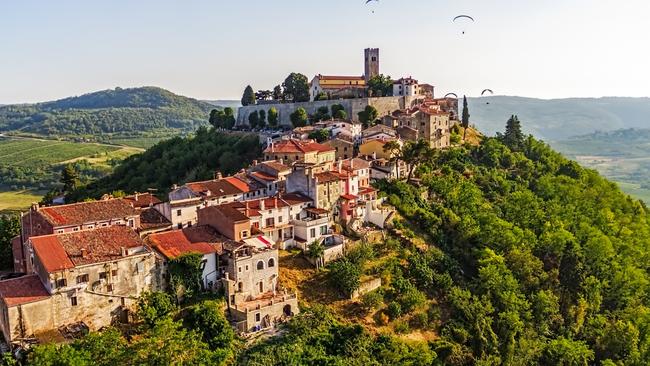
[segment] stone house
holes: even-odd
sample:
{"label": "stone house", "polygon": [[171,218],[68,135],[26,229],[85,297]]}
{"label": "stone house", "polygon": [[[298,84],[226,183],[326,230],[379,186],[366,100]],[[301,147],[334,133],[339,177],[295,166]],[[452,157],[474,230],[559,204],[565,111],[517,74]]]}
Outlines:
{"label": "stone house", "polygon": [[331,147],[335,150],[335,156],[336,160],[347,159],[355,156],[355,144],[353,140],[347,137],[347,135],[341,134],[323,143]]}
{"label": "stone house", "polygon": [[251,238],[241,243],[225,244],[220,259],[224,273],[223,280],[229,313],[237,331],[244,333],[253,332],[269,328],[286,318],[299,312],[296,294],[291,294],[278,288],[279,273],[278,268],[278,250],[269,242],[255,238]]}
{"label": "stone house", "polygon": [[277,142],[272,142],[264,151],[264,157],[266,161],[271,160],[281,160],[286,164],[291,165],[296,162],[301,162],[311,164],[327,164],[335,161],[335,151],[332,147],[318,143],[312,140],[304,140],[288,139]]}
{"label": "stone house", "polygon": [[266,186],[266,195],[271,196],[276,195],[279,191],[284,191],[285,187],[286,176],[290,174],[292,170],[290,166],[284,165],[282,160],[271,160],[258,163],[254,160],[253,163],[247,174],[253,179],[261,184]]}
{"label": "stone house", "polygon": [[143,237],[151,233],[172,229],[172,223],[160,212],[164,206],[163,202],[155,196],[150,193],[136,193],[122,198],[138,211],[140,215],[140,227],[138,231]]}
{"label": "stone house", "polygon": [[358,98],[366,95],[366,81],[364,76],[328,76],[319,74],[312,79],[309,86],[310,88],[310,100],[315,101],[319,94],[324,93],[328,96],[328,99],[351,98]]}
{"label": "stone house", "polygon": [[[384,124],[397,125],[404,135],[412,137],[416,139],[426,139],[432,148],[445,148],[450,146],[450,113],[442,111],[440,106],[432,102],[423,101],[420,105],[407,109],[395,111],[392,115],[384,117]],[[407,129],[417,130],[417,134],[409,133]]]}
{"label": "stone house", "polygon": [[397,133],[395,129],[387,125],[377,124],[362,131],[361,136],[361,142],[364,143],[371,140],[391,140],[397,138]]}
{"label": "stone house", "polygon": [[[3,296],[0,324],[7,342],[58,328],[63,325],[82,321],[93,331],[118,320],[126,322],[138,296],[143,292],[161,289],[156,276],[157,270],[154,253],[144,243],[136,231],[124,225],[116,225],[65,233],[29,237],[26,244],[27,254],[30,270],[27,276],[5,281],[17,281],[9,283],[0,280],[0,292]],[[26,287],[22,293],[15,289],[18,283]],[[24,294],[27,299],[20,299]]]}
{"label": "stone house", "polygon": [[28,260],[27,253],[24,247],[30,237],[44,235],[78,232],[82,230],[91,230],[116,225],[126,225],[137,230],[141,229],[140,212],[133,207],[128,200],[121,199],[109,199],[103,200],[45,207],[41,207],[37,204],[33,205],[28,212],[21,214],[21,231],[20,240],[14,240],[12,246],[14,257],[14,272],[32,273],[31,266]]}
{"label": "stone house", "polygon": [[295,166],[293,171],[287,178],[286,188],[288,192],[299,193],[310,198],[314,202],[314,207],[332,210],[341,194],[340,179],[339,174],[327,170],[323,170],[316,166]]}

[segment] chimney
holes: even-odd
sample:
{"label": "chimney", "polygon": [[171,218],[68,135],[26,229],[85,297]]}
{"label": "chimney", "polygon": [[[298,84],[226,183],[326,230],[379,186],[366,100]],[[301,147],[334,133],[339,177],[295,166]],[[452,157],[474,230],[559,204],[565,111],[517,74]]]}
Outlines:
{"label": "chimney", "polygon": [[135,201],[137,201],[139,196],[139,193],[136,191],[134,195]]}
{"label": "chimney", "polygon": [[223,178],[222,173],[220,171],[216,171],[214,174],[214,178],[215,180],[219,180]]}
{"label": "chimney", "polygon": [[87,249],[83,248],[81,250],[81,256],[83,259],[87,259],[88,257],[88,253]]}
{"label": "chimney", "polygon": [[259,202],[260,209],[261,211],[265,210],[265,199],[263,198],[261,199],[260,200],[260,204]]}
{"label": "chimney", "polygon": [[373,152],[372,156],[373,160],[376,160],[377,159],[376,154],[376,152]]}
{"label": "chimney", "polygon": [[127,252],[125,247],[120,247],[120,254],[122,257],[126,257]]}
{"label": "chimney", "polygon": [[274,197],[274,206],[277,210],[278,204],[278,198],[276,197]]}
{"label": "chimney", "polygon": [[281,158],[277,160],[280,162],[278,163],[283,164],[283,159]]}
{"label": "chimney", "polygon": [[274,143],[272,140],[271,145],[271,151],[273,154],[274,150]]}
{"label": "chimney", "polygon": [[343,162],[344,161],[340,160],[338,162],[338,172],[340,173],[342,172],[342,168]]}
{"label": "chimney", "polygon": [[350,161],[350,170],[353,171],[354,167],[354,158],[351,158]]}

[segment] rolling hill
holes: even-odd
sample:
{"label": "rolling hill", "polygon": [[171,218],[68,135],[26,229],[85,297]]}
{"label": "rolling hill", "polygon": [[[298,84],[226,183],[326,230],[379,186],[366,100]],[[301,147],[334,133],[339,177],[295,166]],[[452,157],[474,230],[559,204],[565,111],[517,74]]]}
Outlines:
{"label": "rolling hill", "polygon": [[150,132],[163,133],[167,135],[193,131],[199,126],[207,123],[209,112],[215,107],[210,104],[175,94],[169,91],[155,87],[141,87],[136,88],[105,90],[59,100],[34,104],[11,105],[0,107],[0,132],[26,133],[47,136],[91,136],[100,134],[135,135]]}
{"label": "rolling hill", "polygon": [[494,96],[482,98],[467,98],[472,121],[480,130],[489,135],[493,135],[498,131],[502,131],[506,121],[511,114],[518,114],[525,132],[547,141],[567,139],[572,136],[589,134],[598,131],[610,131],[620,129],[650,127],[650,122],[647,117],[650,113],[650,98],[605,97],[599,98],[537,99],[532,98],[505,96]]}

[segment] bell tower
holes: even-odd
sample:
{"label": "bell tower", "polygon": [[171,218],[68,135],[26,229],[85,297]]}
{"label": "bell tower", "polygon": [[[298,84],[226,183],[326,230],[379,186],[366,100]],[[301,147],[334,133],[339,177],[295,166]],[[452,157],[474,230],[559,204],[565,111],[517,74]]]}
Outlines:
{"label": "bell tower", "polygon": [[379,48],[366,48],[364,51],[365,60],[364,58],[364,77],[367,83],[370,78],[379,74]]}

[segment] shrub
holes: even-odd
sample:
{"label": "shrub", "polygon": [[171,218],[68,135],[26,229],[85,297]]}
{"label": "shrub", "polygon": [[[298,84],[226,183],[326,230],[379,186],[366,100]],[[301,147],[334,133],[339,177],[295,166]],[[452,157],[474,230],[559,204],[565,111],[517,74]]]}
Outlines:
{"label": "shrub", "polygon": [[382,304],[384,300],[383,293],[379,290],[374,290],[363,295],[361,301],[363,307],[368,311],[379,308]]}
{"label": "shrub", "polygon": [[389,304],[386,310],[386,314],[388,315],[391,320],[398,318],[402,315],[402,310],[401,306],[398,302],[394,301],[390,303]]}
{"label": "shrub", "polygon": [[414,287],[410,287],[405,293],[400,296],[398,300],[401,306],[402,312],[404,315],[409,313],[418,307],[422,306],[426,301],[426,296],[422,292],[418,290]]}
{"label": "shrub", "polygon": [[350,261],[360,266],[364,264],[369,260],[373,259],[376,254],[372,245],[366,242],[363,242],[358,245],[348,252],[347,257]]}
{"label": "shrub", "polygon": [[427,313],[425,312],[419,312],[415,314],[412,316],[410,323],[412,327],[420,329],[425,329],[429,327],[429,318]]}
{"label": "shrub", "polygon": [[334,262],[330,266],[329,281],[332,286],[336,288],[348,297],[351,296],[353,292],[360,287],[361,269],[359,265],[346,259],[345,259]]}
{"label": "shrub", "polygon": [[156,322],[169,316],[176,310],[176,307],[171,296],[162,292],[145,292],[139,298],[137,303],[136,316],[140,319],[151,329],[156,323]]}
{"label": "shrub", "polygon": [[397,334],[401,334],[408,333],[410,330],[408,322],[407,322],[403,320],[399,320],[394,323],[394,330]]}

